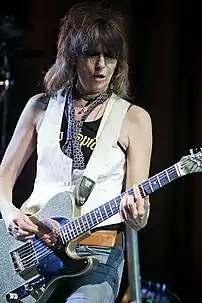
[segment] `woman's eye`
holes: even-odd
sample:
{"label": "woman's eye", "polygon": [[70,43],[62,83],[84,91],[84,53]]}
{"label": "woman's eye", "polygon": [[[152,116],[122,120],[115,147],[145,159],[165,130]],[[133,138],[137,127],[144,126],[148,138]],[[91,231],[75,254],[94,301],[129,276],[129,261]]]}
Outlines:
{"label": "woman's eye", "polygon": [[87,53],[87,57],[95,57],[100,55],[96,53]]}
{"label": "woman's eye", "polygon": [[111,56],[105,56],[105,60],[108,61],[113,62],[117,60],[113,57]]}

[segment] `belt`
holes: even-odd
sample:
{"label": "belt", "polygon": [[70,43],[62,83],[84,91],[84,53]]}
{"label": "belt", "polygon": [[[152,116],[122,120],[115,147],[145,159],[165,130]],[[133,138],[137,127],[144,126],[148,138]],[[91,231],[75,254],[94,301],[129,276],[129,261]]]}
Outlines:
{"label": "belt", "polygon": [[116,233],[118,232],[117,231],[107,230],[100,230],[94,232],[88,237],[80,241],[80,245],[95,246],[102,246],[113,247],[115,244],[119,245],[123,245],[123,232]]}

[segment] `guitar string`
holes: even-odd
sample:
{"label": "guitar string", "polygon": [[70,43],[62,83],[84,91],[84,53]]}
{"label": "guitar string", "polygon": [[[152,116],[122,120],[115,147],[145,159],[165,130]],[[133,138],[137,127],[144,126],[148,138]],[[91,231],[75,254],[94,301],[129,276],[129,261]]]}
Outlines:
{"label": "guitar string", "polygon": [[[36,246],[35,244],[35,248],[37,251],[37,248],[39,253],[41,253],[39,251],[40,248],[43,249],[46,244],[43,242],[39,242],[39,244],[38,242]],[[50,254],[52,252],[51,248],[47,246],[46,248],[45,246],[46,249],[50,250]],[[39,255],[39,258],[41,258],[40,254]],[[63,228],[65,227],[67,226],[63,226]],[[25,248],[20,249],[22,250]],[[67,223],[66,225],[68,225]],[[165,178],[164,179],[165,181]],[[149,186],[148,187],[149,189]],[[42,255],[43,257],[43,254]]]}
{"label": "guitar string", "polygon": [[[78,234],[74,234],[76,231],[73,229],[72,228],[80,229],[82,232],[83,233],[88,230],[88,229],[86,229],[85,223],[88,225],[88,221],[85,221],[81,219],[85,219],[86,215],[85,215],[84,215],[80,217],[75,219],[75,220],[69,222],[63,226],[56,229],[52,232],[49,234],[51,235],[59,233],[63,234],[62,235],[61,237],[64,237],[64,240],[70,240],[72,235],[74,237],[80,235]],[[96,215],[95,211],[100,211],[101,216],[103,216],[103,212],[99,210],[101,209],[100,208],[111,202],[115,201],[116,202],[121,202],[115,200],[118,199],[122,198],[125,193],[122,193],[117,197],[107,202],[99,207],[95,209],[89,213],[88,214],[94,215],[96,220],[98,221]],[[150,189],[152,193],[151,186],[152,185],[148,183],[148,180],[141,183],[145,185],[145,189],[147,192],[149,188]],[[177,176],[176,170],[175,167],[171,167],[170,172],[168,173],[173,173],[173,169],[175,174]],[[150,178],[151,182],[155,177],[158,175],[166,173],[164,171],[160,173]],[[93,222],[93,225],[95,224],[94,219],[94,218],[90,217],[91,221]],[[133,189],[129,189],[127,192],[130,194],[129,190],[130,191],[133,192]],[[158,183],[156,183],[160,185],[161,188],[161,184],[159,184],[159,180],[157,178]],[[93,226],[89,226],[88,227],[90,230]],[[66,235],[68,235],[69,239],[66,239]],[[162,181],[165,181],[165,179],[161,178]],[[166,178],[169,182],[167,175]],[[95,222],[99,224],[100,222]],[[71,227],[71,230],[70,228],[67,227]],[[84,230],[81,229],[83,229],[84,226]],[[64,235],[63,233],[64,231]]]}
{"label": "guitar string", "polygon": [[[44,243],[40,242],[36,244],[35,247],[36,250],[42,248],[44,248]],[[67,226],[68,225],[72,223],[73,222],[67,222],[69,223],[65,224],[66,225],[62,227],[62,229],[66,229],[66,234],[69,236],[70,239],[72,235],[68,233],[68,230],[66,228]],[[67,240],[66,237],[65,233],[64,235],[64,239]],[[53,234],[53,232],[49,233],[52,234]],[[23,246],[22,251],[24,248]]]}
{"label": "guitar string", "polygon": [[[84,215],[74,220],[69,222],[63,226],[53,230],[53,231],[49,233],[50,236],[54,235],[58,233],[58,237],[60,233],[62,234],[61,238],[64,237],[65,241],[67,240],[65,234],[67,234],[71,239],[71,236],[77,236],[80,234],[73,234],[75,233],[74,229],[71,229],[75,226],[67,226],[70,225],[75,225],[77,229],[81,229],[82,233],[86,231],[87,231],[86,228],[85,223],[88,225],[88,221],[82,221],[82,217],[83,218],[86,216]],[[123,192],[121,195],[115,198],[108,202],[107,203],[107,204],[114,201],[117,202],[116,199],[121,197],[125,194]],[[146,183],[144,188],[150,189],[151,185],[149,184],[148,186],[148,180],[143,182],[144,183]],[[99,208],[105,205],[106,204],[102,205],[91,212],[89,214],[91,213],[95,215],[95,211],[98,210],[99,210]],[[159,176],[160,174],[165,173],[164,171],[158,174],[157,174],[150,178],[150,180],[154,179],[157,175]],[[92,226],[87,226],[90,228],[88,229],[92,228]],[[104,214],[100,212],[101,216]],[[171,172],[169,173],[173,173],[173,171],[169,171]],[[72,228],[70,229],[67,227],[71,227]],[[93,222],[93,226],[94,224],[96,222]],[[168,179],[167,177],[166,175],[166,179]],[[84,226],[84,230],[82,230],[83,228]],[[79,223],[79,225],[76,224]],[[81,225],[82,223],[83,227]],[[65,232],[64,233],[64,234],[61,233]],[[129,189],[128,192],[130,191]],[[98,224],[100,223],[99,221]],[[172,169],[173,170],[173,166]],[[161,180],[163,180],[162,178]],[[93,219],[92,217],[91,219]],[[159,181],[158,182],[159,184]]]}
{"label": "guitar string", "polygon": [[[65,230],[66,233],[64,233],[64,240],[66,241],[72,238],[72,234],[73,232],[73,237],[78,236],[75,234],[74,236],[74,232],[76,232],[72,229],[68,231],[67,227],[69,226],[67,225],[71,225],[76,221],[74,220],[71,222],[69,222],[63,226],[59,228],[53,232],[50,233],[50,235],[55,234],[55,231],[60,230],[62,235],[62,232]],[[51,247],[47,246],[46,245],[44,242],[40,242],[38,243],[30,242],[35,246],[34,248],[38,254],[39,259],[45,256],[43,253],[44,245],[45,247],[45,249],[51,251],[47,254],[51,254],[52,252]],[[170,168],[159,173],[150,178],[150,180],[154,179],[157,175],[160,176],[160,174],[165,174],[166,171],[169,172],[171,178],[174,170],[174,174],[178,177],[178,174],[177,176],[175,165]],[[148,182],[148,180],[142,183],[144,186],[144,183],[146,183],[145,186],[145,190],[146,188],[151,190],[151,186]],[[161,181],[166,181],[164,180],[170,181],[166,175],[166,178],[161,178]],[[25,247],[21,247],[23,248],[19,249],[19,252],[24,250]],[[90,218],[94,225],[96,223],[94,221],[93,223],[93,218]],[[29,256],[29,255],[26,255],[24,258],[30,257]],[[40,256],[40,250],[42,250],[42,254]],[[114,198],[115,202],[118,202],[115,200]],[[98,221],[98,223],[96,222],[98,225],[99,223]],[[83,226],[86,228],[84,224]],[[81,229],[80,225],[79,228]],[[173,180],[174,179],[170,180],[173,181]],[[109,200],[108,204],[110,202]],[[65,237],[68,236],[68,238]],[[20,259],[22,259],[23,262],[23,258]],[[78,222],[78,217],[77,220]],[[37,251],[38,249],[38,253]]]}
{"label": "guitar string", "polygon": [[[51,250],[50,253],[52,253],[51,247],[50,247],[43,242],[40,242],[35,245],[35,243],[30,241],[28,244],[28,247],[22,247],[19,251],[19,253],[24,250],[27,249],[32,249],[30,250],[34,249],[31,247],[32,244],[37,252],[38,257],[39,255],[39,259],[41,257],[40,254],[40,248],[41,250],[45,248],[47,250]],[[67,227],[73,222],[69,222],[62,227],[64,230],[64,226],[66,230],[67,235],[68,234],[68,235],[70,239],[72,235],[68,233],[68,232],[66,228]],[[25,255],[24,259],[21,258],[22,261],[25,261],[26,258],[30,256],[25,254],[27,253],[24,252],[24,256]],[[93,225],[98,224],[100,223],[98,222],[93,222],[95,224]],[[117,209],[115,210],[118,211],[118,206],[116,204]],[[42,257],[43,255],[43,250],[42,252]],[[74,237],[76,236],[78,235],[74,235]],[[33,258],[34,257],[32,253]],[[65,240],[67,240],[66,238]],[[121,201],[121,198],[120,199]],[[112,214],[113,216],[113,213]],[[28,252],[29,254],[29,251]]]}
{"label": "guitar string", "polygon": [[[37,256],[38,261],[39,260],[44,257],[49,255],[49,254],[53,253],[52,248],[47,245],[43,242],[39,241],[38,243],[33,243],[35,242],[30,241],[31,243],[34,247],[35,252]],[[20,258],[22,262],[26,260],[25,259],[29,257],[29,254],[27,255],[23,252],[22,256]],[[76,219],[70,222],[69,222],[60,228],[57,229],[60,229],[62,233],[62,229],[66,228],[69,223],[71,223],[76,220]],[[174,169],[174,174],[173,176],[176,176],[176,171],[175,167],[171,167],[171,171],[172,170]],[[161,179],[162,182],[168,180],[167,176],[166,176]],[[24,247],[20,248],[19,247],[19,252],[24,250]],[[172,175],[171,175],[173,172],[169,171],[170,175],[169,176],[172,177]],[[151,189],[150,184],[149,186],[148,184],[147,189]],[[33,252],[31,255],[30,253],[31,259],[33,256]],[[156,176],[154,176],[150,178],[150,180],[155,177]],[[54,232],[51,232],[50,235],[54,234]],[[67,241],[65,233],[64,236],[64,237]],[[14,263],[14,264],[18,262],[16,261],[12,262]],[[164,171],[160,173],[161,175]],[[146,185],[145,184],[145,189],[146,189]],[[27,261],[30,262],[30,259]],[[65,232],[68,233],[68,231]],[[45,252],[44,250],[45,247]],[[147,182],[146,180],[145,182]],[[108,201],[107,203],[109,203]],[[97,224],[99,224],[98,222]],[[159,174],[158,175],[159,177]]]}

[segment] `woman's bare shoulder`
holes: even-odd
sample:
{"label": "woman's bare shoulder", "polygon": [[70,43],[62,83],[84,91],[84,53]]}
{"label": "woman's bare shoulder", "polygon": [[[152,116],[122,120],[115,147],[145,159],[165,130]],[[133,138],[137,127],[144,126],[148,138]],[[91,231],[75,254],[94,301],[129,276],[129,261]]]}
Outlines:
{"label": "woman's bare shoulder", "polygon": [[28,105],[34,109],[32,110],[36,109],[34,110],[39,110],[43,111],[46,110],[47,107],[49,102],[50,97],[46,94],[44,93],[40,93],[38,94],[37,94],[31,97],[28,101]]}

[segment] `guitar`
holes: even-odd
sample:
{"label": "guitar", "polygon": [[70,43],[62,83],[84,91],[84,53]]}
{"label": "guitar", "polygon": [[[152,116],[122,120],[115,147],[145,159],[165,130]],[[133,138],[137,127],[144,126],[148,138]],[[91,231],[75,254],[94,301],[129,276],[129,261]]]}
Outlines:
{"label": "guitar", "polygon": [[[38,211],[33,217],[40,221],[47,217],[55,219],[60,223],[60,227],[54,230],[57,237],[57,244],[53,247],[49,247],[42,241],[39,238],[35,237],[23,244],[13,238],[8,234],[2,219],[0,220],[1,250],[1,259],[4,270],[1,271],[0,282],[0,302],[11,302],[42,303],[46,302],[57,285],[63,279],[82,275],[96,268],[98,261],[91,256],[82,258],[77,255],[75,250],[78,243],[85,237],[90,236],[90,231],[100,223],[119,212],[120,204],[122,198],[125,192],[85,214],[72,220],[72,207],[74,200],[72,194],[65,192],[61,192],[48,201],[45,207]],[[168,168],[144,181],[138,185],[142,197],[146,197],[162,187],[179,178],[188,174],[202,171],[202,149],[195,152],[191,150],[189,155],[182,157],[180,161]],[[132,195],[134,193],[132,188],[126,191]]]}

